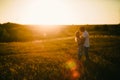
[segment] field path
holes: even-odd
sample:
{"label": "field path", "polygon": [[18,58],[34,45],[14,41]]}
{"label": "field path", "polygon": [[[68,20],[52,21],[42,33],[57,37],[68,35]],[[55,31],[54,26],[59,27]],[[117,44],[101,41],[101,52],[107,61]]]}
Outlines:
{"label": "field path", "polygon": [[74,39],[74,36],[70,36],[72,37],[68,37],[58,38],[49,39],[41,40],[36,40],[32,42],[45,42],[58,41],[63,40]]}
{"label": "field path", "polygon": [[[54,41],[58,41],[65,40],[74,39],[76,37],[74,36],[70,36],[68,37],[56,38],[49,39],[41,40],[36,40],[32,42],[48,42],[51,41],[49,42]],[[104,35],[93,35],[89,37],[93,39],[94,38],[105,38],[109,37],[114,38],[118,36],[114,36]]]}

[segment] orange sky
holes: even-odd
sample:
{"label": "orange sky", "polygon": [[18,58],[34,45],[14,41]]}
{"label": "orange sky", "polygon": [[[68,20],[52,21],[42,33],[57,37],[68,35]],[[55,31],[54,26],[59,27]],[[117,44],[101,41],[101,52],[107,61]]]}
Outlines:
{"label": "orange sky", "polygon": [[23,24],[116,24],[120,23],[120,0],[0,0],[0,23],[11,22]]}

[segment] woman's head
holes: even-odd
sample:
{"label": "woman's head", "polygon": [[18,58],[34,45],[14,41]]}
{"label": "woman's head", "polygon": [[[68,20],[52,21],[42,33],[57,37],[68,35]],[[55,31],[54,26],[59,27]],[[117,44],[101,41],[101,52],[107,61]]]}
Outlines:
{"label": "woman's head", "polygon": [[76,37],[79,37],[80,36],[80,32],[78,30],[76,33]]}

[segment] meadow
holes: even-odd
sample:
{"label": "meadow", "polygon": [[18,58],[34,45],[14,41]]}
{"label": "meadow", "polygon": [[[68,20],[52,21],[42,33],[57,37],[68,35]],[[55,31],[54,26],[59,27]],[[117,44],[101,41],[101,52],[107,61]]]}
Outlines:
{"label": "meadow", "polygon": [[120,67],[119,63],[120,63],[120,37],[118,36],[92,36],[91,34],[90,39],[90,50],[89,48],[90,61],[86,61],[85,57],[83,55],[81,60],[78,60],[77,55],[77,45],[72,37],[68,39],[61,39],[47,40],[23,42],[10,42],[0,43],[0,80],[120,80],[120,73],[119,75],[120,70],[119,67]]}

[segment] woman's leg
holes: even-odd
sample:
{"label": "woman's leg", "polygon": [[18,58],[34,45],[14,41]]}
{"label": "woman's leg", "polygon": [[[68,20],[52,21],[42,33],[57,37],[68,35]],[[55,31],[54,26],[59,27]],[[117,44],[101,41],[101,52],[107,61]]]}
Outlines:
{"label": "woman's leg", "polygon": [[81,59],[83,52],[83,46],[79,45],[78,48],[78,59]]}

